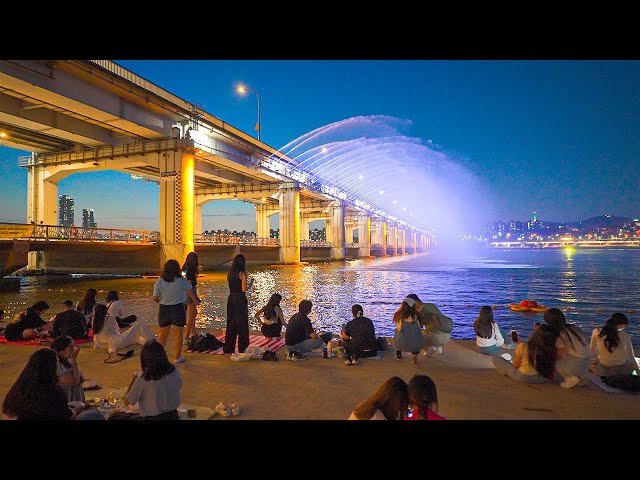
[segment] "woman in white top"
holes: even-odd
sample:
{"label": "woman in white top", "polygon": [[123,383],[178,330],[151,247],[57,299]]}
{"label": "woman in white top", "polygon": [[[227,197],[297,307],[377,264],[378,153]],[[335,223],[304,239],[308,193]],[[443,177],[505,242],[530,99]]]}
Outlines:
{"label": "woman in white top", "polygon": [[590,348],[592,359],[596,361],[592,366],[592,371],[598,375],[603,376],[624,376],[632,374],[635,371],[637,375],[640,375],[640,369],[636,361],[632,344],[629,335],[624,331],[629,322],[627,316],[622,313],[614,313],[611,318],[607,320],[605,326],[594,329],[591,337]]}
{"label": "woman in white top", "polygon": [[139,320],[135,322],[125,331],[121,332],[114,317],[107,314],[107,307],[103,304],[99,304],[95,306],[94,325],[94,348],[99,349],[107,349],[109,354],[109,360],[115,360],[117,350],[133,344],[137,344],[144,345],[147,340],[155,339],[155,334]]}
{"label": "woman in white top", "polygon": [[372,396],[357,406],[348,419],[351,420],[399,420],[403,419],[407,416],[409,401],[407,383],[401,378],[397,376],[393,376],[383,383]]}
{"label": "woman in white top", "polygon": [[564,388],[571,388],[576,385],[582,380],[585,380],[589,370],[590,358],[590,353],[587,335],[576,324],[568,324],[562,311],[556,308],[550,308],[544,314],[544,320],[546,324],[550,326],[557,336],[556,345],[557,356],[556,365],[556,371],[563,379],[561,386]]}
{"label": "woman in white top", "polygon": [[179,420],[177,409],[180,404],[180,391],[183,385],[181,376],[175,366],[169,362],[166,352],[160,343],[156,341],[149,341],[142,348],[140,357],[142,372],[134,374],[126,392],[124,401],[126,405],[138,404],[142,419],[149,420]]}
{"label": "woman in white top", "polygon": [[131,315],[124,317],[123,312],[123,305],[119,298],[118,292],[114,290],[108,292],[106,299],[106,303],[108,311],[107,312],[109,315],[115,318],[117,323],[120,328],[124,328],[128,327],[137,320],[137,315]]}
{"label": "woman in white top", "polygon": [[174,329],[174,364],[183,363],[186,359],[181,353],[183,344],[184,330],[187,320],[185,303],[188,294],[196,308],[201,302],[195,294],[191,283],[182,276],[180,266],[177,260],[171,258],[165,262],[160,278],[156,281],[153,291],[153,300],[159,303],[158,319],[159,327],[159,333],[158,340],[164,348],[171,329]]}
{"label": "woman in white top", "polygon": [[474,322],[474,330],[476,334],[476,343],[479,348],[479,352],[486,355],[499,355],[501,347],[508,348],[507,343],[510,347],[511,342],[505,341],[505,335],[494,320],[493,311],[490,306],[483,306],[480,310],[478,318]]}

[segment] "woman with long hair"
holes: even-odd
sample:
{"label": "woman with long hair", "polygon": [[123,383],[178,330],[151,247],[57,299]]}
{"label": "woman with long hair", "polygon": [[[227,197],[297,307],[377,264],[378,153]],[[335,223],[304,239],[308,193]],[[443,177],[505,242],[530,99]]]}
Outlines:
{"label": "woman with long hair", "polygon": [[415,299],[407,297],[403,301],[399,309],[394,313],[393,322],[397,324],[394,334],[396,355],[396,359],[402,360],[402,351],[407,351],[412,353],[412,363],[417,363],[418,355],[420,351],[424,346],[424,342],[421,331],[421,326],[415,306]]}
{"label": "woman with long hair", "polygon": [[225,345],[223,350],[225,354],[231,354],[235,351],[237,339],[239,353],[244,353],[249,344],[248,303],[246,293],[252,282],[248,280],[246,272],[246,260],[244,254],[238,254],[234,257],[227,275],[227,279],[230,292],[227,302],[227,321],[225,333]]}
{"label": "woman with long hair", "polygon": [[84,379],[83,375],[78,366],[77,359],[80,349],[76,347],[72,338],[68,336],[64,335],[55,339],[51,344],[50,348],[56,352],[58,356],[58,368],[57,372],[60,385],[66,393],[68,402],[75,401],[85,402],[85,397],[84,390],[82,386]]}
{"label": "woman with long hair", "polygon": [[480,310],[479,315],[474,322],[474,330],[476,334],[476,344],[480,353],[487,355],[499,355],[501,347],[507,348],[506,344],[512,343],[507,341],[505,333],[502,331],[494,320],[493,309],[489,306],[483,306]]}
{"label": "woman with long hair", "polygon": [[446,420],[446,418],[438,414],[438,401],[436,385],[430,377],[426,375],[414,375],[410,380],[407,387],[408,391],[409,403],[412,414],[407,416],[406,420]]}
{"label": "woman with long hair", "polygon": [[[191,283],[194,294],[199,299],[197,292],[197,279],[199,275],[199,268],[198,255],[194,252],[189,252],[182,267],[186,279]],[[195,331],[195,324],[197,313],[197,307],[190,296],[187,296],[187,316],[184,342],[184,345]]]}
{"label": "woman with long hair", "polygon": [[640,369],[635,359],[635,355],[630,337],[625,330],[629,323],[628,317],[622,313],[614,313],[606,322],[604,326],[593,329],[590,344],[590,349],[591,355],[595,362],[592,366],[592,371],[598,375],[610,377],[631,375],[634,371],[640,376]]}
{"label": "woman with long hair", "polygon": [[557,372],[563,379],[560,385],[564,388],[571,388],[576,385],[582,380],[586,381],[590,363],[590,350],[587,335],[577,325],[568,323],[562,311],[557,308],[550,308],[544,314],[544,321],[553,331],[557,338],[556,343],[557,357],[555,368]]}
{"label": "woman with long hair", "polygon": [[134,344],[144,345],[148,340],[155,339],[155,335],[141,320],[137,320],[127,329],[123,332],[120,331],[115,318],[108,314],[106,305],[102,304],[98,304],[95,308],[95,313],[93,321],[94,341],[94,348],[99,349],[107,349],[109,356],[106,362],[111,363],[118,360],[116,353],[118,349],[122,349]]}
{"label": "woman with long hair", "polygon": [[80,311],[85,317],[86,322],[89,327],[93,319],[94,309],[97,303],[96,298],[97,294],[97,290],[93,288],[86,289],[86,291],[82,299],[78,302],[76,306],[76,310]]}
{"label": "woman with long hair", "polygon": [[267,304],[255,313],[255,319],[261,322],[261,332],[266,337],[272,338],[281,336],[282,327],[287,325],[284,319],[284,316],[280,304],[282,297],[279,293],[273,293],[270,298]]}
{"label": "woman with long hair", "polygon": [[351,420],[400,420],[405,418],[407,414],[409,401],[407,387],[407,383],[401,378],[397,376],[393,376],[387,380],[367,399],[357,406],[348,419]]}
{"label": "woman with long hair", "polygon": [[174,364],[182,363],[187,359],[181,354],[184,338],[184,328],[186,324],[186,313],[185,304],[188,295],[197,307],[201,301],[195,296],[191,283],[182,277],[179,262],[174,259],[170,259],[165,262],[160,276],[154,285],[153,298],[159,305],[158,317],[159,331],[158,341],[164,348],[171,329],[174,330]]}
{"label": "woman with long hair", "polygon": [[21,420],[67,420],[71,419],[84,420],[104,420],[103,416],[95,409],[87,410],[77,415],[69,406],[66,394],[58,382],[58,354],[50,348],[44,348],[36,351],[32,354],[19,376],[6,395],[2,407],[2,411],[5,417]]}
{"label": "woman with long hair", "polygon": [[106,305],[108,310],[108,314],[115,318],[117,323],[120,328],[124,328],[128,327],[137,320],[137,315],[129,315],[123,318],[123,305],[119,298],[119,294],[116,290],[112,290],[108,292],[106,299]]}
{"label": "woman with long hair", "polygon": [[509,362],[501,356],[493,356],[492,361],[493,365],[504,374],[517,381],[525,383],[544,383],[553,379],[557,355],[556,346],[557,336],[551,327],[546,324],[541,324],[535,328],[527,342],[520,341],[514,353],[513,361]]}
{"label": "woman with long hair", "polygon": [[152,340],[144,344],[140,356],[142,372],[134,374],[125,394],[125,405],[132,405],[138,403],[142,419],[149,420],[179,420],[177,409],[180,404],[180,393],[183,383],[180,373],[173,364],[169,362],[165,349],[158,341]]}

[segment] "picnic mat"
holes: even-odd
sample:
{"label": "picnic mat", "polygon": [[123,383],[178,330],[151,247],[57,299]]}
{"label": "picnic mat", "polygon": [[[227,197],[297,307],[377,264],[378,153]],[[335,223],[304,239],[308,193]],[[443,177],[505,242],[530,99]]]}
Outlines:
{"label": "picnic mat", "polygon": [[[270,351],[275,351],[281,347],[285,344],[285,337],[277,337],[273,338],[265,337],[261,335],[249,335],[249,346],[263,347],[267,347]],[[196,353],[214,354],[223,355],[223,348],[220,348],[216,350],[211,350],[200,352],[195,352],[190,350],[186,350],[187,352]],[[217,338],[223,342],[225,337],[226,336],[222,335]],[[235,352],[238,353],[237,346]]]}
{"label": "picnic mat", "polygon": [[[0,335],[0,344],[18,345],[33,346],[49,346],[53,340],[53,338],[48,337],[44,339],[35,339],[15,341],[7,341],[5,337]],[[75,345],[81,344],[94,341],[92,335],[91,337],[83,339],[73,340]]]}
{"label": "picnic mat", "polygon": [[378,350],[376,356],[359,358],[358,360],[381,360],[383,355],[384,351]]}
{"label": "picnic mat", "polygon": [[615,388],[603,382],[601,378],[597,375],[592,373],[588,373],[588,378],[596,385],[604,391],[610,393],[624,393],[634,395],[640,395],[640,392],[633,392],[625,390]]}

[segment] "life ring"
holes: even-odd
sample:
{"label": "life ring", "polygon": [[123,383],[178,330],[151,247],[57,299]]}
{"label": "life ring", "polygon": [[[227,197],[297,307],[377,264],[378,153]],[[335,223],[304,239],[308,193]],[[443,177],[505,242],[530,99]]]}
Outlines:
{"label": "life ring", "polygon": [[531,310],[529,309],[531,308],[522,306],[518,303],[510,303],[509,306],[510,310],[517,312],[527,312]]}
{"label": "life ring", "polygon": [[550,308],[545,306],[546,305],[539,304],[537,307],[529,309],[533,312],[539,313],[540,312],[545,312]]}

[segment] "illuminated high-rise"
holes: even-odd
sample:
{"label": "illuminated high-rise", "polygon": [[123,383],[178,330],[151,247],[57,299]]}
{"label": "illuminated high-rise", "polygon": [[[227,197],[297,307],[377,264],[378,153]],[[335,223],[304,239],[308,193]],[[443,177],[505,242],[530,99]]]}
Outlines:
{"label": "illuminated high-rise", "polygon": [[59,195],[58,220],[58,224],[62,226],[72,226],[74,223],[74,199],[67,195]]}
{"label": "illuminated high-rise", "polygon": [[94,219],[94,210],[92,209],[83,209],[82,222],[82,226],[85,228],[96,228],[97,224]]}

